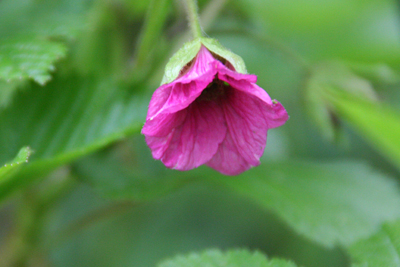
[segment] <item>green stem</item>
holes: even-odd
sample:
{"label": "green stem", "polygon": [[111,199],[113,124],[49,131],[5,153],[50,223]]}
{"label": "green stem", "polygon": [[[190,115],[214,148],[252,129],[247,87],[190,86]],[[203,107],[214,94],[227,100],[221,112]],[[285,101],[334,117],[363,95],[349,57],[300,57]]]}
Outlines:
{"label": "green stem", "polygon": [[200,22],[197,10],[197,5],[196,0],[183,0],[183,3],[185,7],[189,23],[190,28],[192,32],[194,38],[198,38],[202,37],[202,32],[200,24]]}

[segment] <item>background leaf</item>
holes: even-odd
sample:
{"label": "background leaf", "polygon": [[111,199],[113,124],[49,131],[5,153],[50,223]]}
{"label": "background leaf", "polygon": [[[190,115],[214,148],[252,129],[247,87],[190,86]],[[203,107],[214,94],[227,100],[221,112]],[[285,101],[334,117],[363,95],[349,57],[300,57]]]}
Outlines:
{"label": "background leaf", "polygon": [[400,198],[398,190],[393,182],[364,164],[353,162],[344,162],[319,164],[311,162],[283,162],[274,164],[266,164],[251,170],[238,177],[227,177],[218,175],[210,176],[215,181],[224,185],[240,194],[249,198],[266,208],[274,211],[294,229],[299,233],[325,246],[332,247],[339,244],[347,246],[361,238],[365,238],[375,232],[384,221],[400,217]]}
{"label": "background leaf", "polygon": [[157,267],[202,267],[206,266],[211,267],[243,267],[247,266],[260,267],[296,267],[293,263],[286,261],[277,259],[273,259],[269,261],[264,255],[258,252],[254,252],[252,253],[246,250],[234,250],[223,252],[216,250],[210,250],[200,253],[192,253],[188,255],[184,256],[177,256],[176,258],[160,263]]}
{"label": "background leaf", "polygon": [[50,72],[55,71],[55,63],[61,58],[65,57],[67,53],[67,46],[59,38],[70,39],[76,37],[85,24],[84,14],[89,10],[89,1],[36,1],[26,0],[18,1],[6,0],[0,2],[0,107],[4,107],[9,104],[15,92],[20,87],[16,85],[26,80],[33,80],[42,85],[48,82],[51,78]]}
{"label": "background leaf", "polygon": [[382,267],[387,266],[396,267],[400,266],[400,222],[399,221],[389,224],[385,224],[379,232],[373,236],[365,240],[360,241],[350,247],[349,251],[355,265],[353,266],[371,266]]}
{"label": "background leaf", "polygon": [[49,81],[51,77],[49,72],[55,70],[54,63],[66,54],[66,46],[61,43],[48,41],[49,40],[43,40],[25,39],[21,38],[17,39],[1,40],[0,45],[0,79],[3,79],[7,81],[27,79],[32,79],[42,85]]}
{"label": "background leaf", "polygon": [[353,95],[347,92],[335,90],[331,90],[327,93],[326,97],[337,113],[352,126],[371,144],[390,160],[394,163],[396,167],[400,168],[400,113],[399,113],[387,106],[384,106]]}
{"label": "background leaf", "polygon": [[21,169],[21,173],[17,176],[0,186],[0,199],[4,198],[10,192],[23,184],[29,183],[33,179],[37,179],[56,167],[96,150],[124,137],[128,134],[139,131],[145,118],[148,97],[141,93],[136,93],[123,85],[111,80],[99,80],[92,78],[82,78],[78,76],[70,76],[65,78],[59,77],[43,89],[34,84],[25,92],[19,92],[12,106],[0,112],[0,124],[8,127],[0,127],[0,146],[2,150],[0,157],[0,162],[3,162],[18,151],[20,146],[29,145],[35,152],[29,165]]}

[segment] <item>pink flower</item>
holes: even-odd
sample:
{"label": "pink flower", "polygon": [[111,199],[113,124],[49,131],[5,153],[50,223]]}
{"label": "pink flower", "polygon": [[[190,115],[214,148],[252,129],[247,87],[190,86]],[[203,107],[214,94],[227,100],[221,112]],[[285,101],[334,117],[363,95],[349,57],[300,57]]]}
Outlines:
{"label": "pink flower", "polygon": [[146,120],[142,132],[145,136],[146,141],[152,152],[153,157],[162,161],[166,167],[181,170],[189,170],[204,164],[226,175],[237,175],[250,168],[259,165],[266,143],[268,129],[278,127],[284,124],[288,118],[287,112],[279,102],[273,101],[265,91],[255,84],[257,79],[256,75],[241,74],[235,71],[230,62],[225,62],[225,65],[212,55],[207,48],[201,46],[196,58],[182,70],[180,76],[172,82],[161,86],[155,91],[151,99]]}

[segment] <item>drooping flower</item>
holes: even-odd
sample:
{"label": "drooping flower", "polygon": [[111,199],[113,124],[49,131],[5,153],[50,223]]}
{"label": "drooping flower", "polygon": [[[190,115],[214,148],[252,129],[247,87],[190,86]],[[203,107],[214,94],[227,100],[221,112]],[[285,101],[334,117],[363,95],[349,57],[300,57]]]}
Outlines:
{"label": "drooping flower", "polygon": [[233,64],[215,53],[212,53],[202,44],[194,59],[181,68],[178,76],[171,82],[162,85],[154,93],[150,102],[147,117],[142,131],[155,159],[161,160],[166,167],[181,170],[189,170],[204,164],[226,175],[236,175],[254,166],[259,165],[266,143],[268,129],[278,127],[284,124],[288,118],[285,108],[278,102],[270,98],[266,91],[256,85],[257,76],[237,72]]}

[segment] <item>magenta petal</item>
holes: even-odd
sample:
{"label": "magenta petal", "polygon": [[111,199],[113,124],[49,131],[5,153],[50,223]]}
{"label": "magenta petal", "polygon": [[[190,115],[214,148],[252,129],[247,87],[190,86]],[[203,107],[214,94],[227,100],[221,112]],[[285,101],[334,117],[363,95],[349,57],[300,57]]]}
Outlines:
{"label": "magenta petal", "polygon": [[[153,157],[162,161],[167,167],[179,170],[187,170],[195,168],[210,160],[216,152],[219,145],[225,137],[226,131],[222,109],[214,101],[206,102],[196,102],[188,107],[185,114],[179,112],[170,116],[175,116],[175,118],[166,120],[168,122],[166,126],[168,129],[164,131],[160,129],[159,132],[170,132],[163,137],[146,135],[146,140],[153,153]],[[170,122],[183,121],[180,125],[171,130],[170,126],[174,124]],[[183,119],[178,117],[180,116],[184,116]]]}
{"label": "magenta petal", "polygon": [[193,64],[186,73],[182,73],[184,74],[175,81],[178,82],[186,83],[190,81],[195,80],[202,76],[210,70],[210,63],[220,62],[219,61],[215,59],[209,51],[203,46],[202,46],[197,54]]}
{"label": "magenta petal", "polygon": [[170,114],[162,114],[158,116],[152,120],[148,119],[144,125],[142,129],[142,134],[146,135],[147,136],[153,136],[162,137],[167,135],[175,128],[181,125],[185,119],[186,117],[187,110],[185,109],[176,113]]}
{"label": "magenta petal", "polygon": [[287,113],[281,105],[269,105],[260,99],[253,96],[232,88],[230,94],[223,102],[223,109],[228,129],[228,132],[224,141],[215,155],[207,164],[209,166],[227,175],[236,175],[252,167],[260,164],[259,160],[263,153],[266,143],[268,129],[272,126],[276,126],[276,122],[283,123],[287,120]]}
{"label": "magenta petal", "polygon": [[172,113],[183,109],[189,106],[213,80],[217,72],[217,68],[219,61],[213,58],[211,53],[206,48],[202,47],[196,57],[192,66],[179,78],[172,83],[163,85],[156,90],[150,102],[147,119],[152,119],[162,113]]}
{"label": "magenta petal", "polygon": [[244,74],[233,71],[226,67],[222,64],[220,64],[218,70],[219,76],[222,77],[228,77],[232,78],[237,81],[244,80],[251,83],[256,83],[257,81],[257,77],[256,75],[248,74]]}
{"label": "magenta petal", "polygon": [[[279,102],[273,101],[265,91],[255,84],[257,76],[238,73],[230,69],[215,58],[203,45],[196,57],[190,65],[181,70],[180,76],[171,83],[160,86],[154,93],[150,103],[147,118],[142,131],[155,159],[160,159],[167,167],[182,170],[189,170],[205,164],[227,175],[236,175],[258,164],[265,148],[268,129],[280,126],[286,122],[288,118],[287,112]],[[222,82],[227,82],[229,86]]]}
{"label": "magenta petal", "polygon": [[187,108],[202,92],[213,80],[217,70],[211,70],[202,76],[197,79],[192,81],[187,84],[181,83],[174,83],[172,90],[168,99],[163,106],[156,115],[164,113],[171,113]]}
{"label": "magenta petal", "polygon": [[259,160],[263,153],[266,143],[268,126],[264,116],[266,111],[264,104],[262,101],[240,91],[233,89],[231,94],[229,97],[229,101],[224,102],[223,108],[228,130],[232,137],[233,141],[242,157],[251,165],[254,166],[259,164]]}
{"label": "magenta petal", "polygon": [[250,77],[248,78],[250,79],[243,79],[239,80],[234,77],[236,76],[230,76],[223,74],[219,73],[218,76],[219,79],[224,81],[228,83],[229,85],[237,90],[250,94],[257,97],[258,98],[269,104],[272,104],[272,101],[270,97],[265,90],[255,84],[251,82],[251,78],[249,78],[253,75],[245,75]]}
{"label": "magenta petal", "polygon": [[169,97],[171,93],[172,87],[170,84],[165,84],[161,86],[154,92],[150,102],[147,115],[147,119],[149,119],[155,116],[165,104]]}
{"label": "magenta petal", "polygon": [[218,171],[223,174],[228,175],[237,175],[247,170],[253,166],[250,164],[241,156],[235,143],[233,142],[231,134],[228,131],[224,140],[220,145],[217,152],[211,160],[206,163],[206,165]]}
{"label": "magenta petal", "polygon": [[289,117],[286,110],[282,105],[281,103],[275,100],[274,99],[274,103],[270,106],[269,107],[265,113],[268,124],[268,128],[270,129],[278,127],[283,125],[289,118]]}

